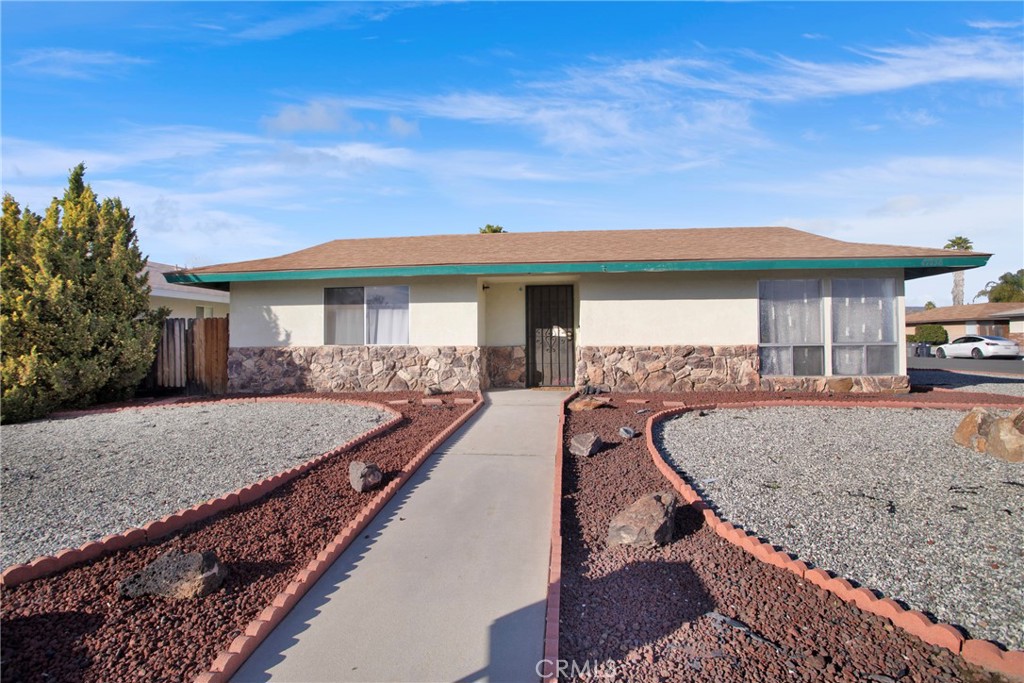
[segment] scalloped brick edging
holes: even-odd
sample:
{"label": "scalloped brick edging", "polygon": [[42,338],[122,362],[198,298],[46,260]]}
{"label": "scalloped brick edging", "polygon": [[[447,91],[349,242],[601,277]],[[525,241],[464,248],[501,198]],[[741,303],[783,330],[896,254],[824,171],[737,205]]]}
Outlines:
{"label": "scalloped brick edging", "polygon": [[[263,497],[327,459],[351,449],[392,428],[402,419],[402,415],[394,409],[373,402],[301,395],[217,399],[218,403],[290,402],[301,403],[328,402],[372,408],[391,415],[391,419],[335,448],[294,467],[234,491],[116,534],[108,535],[97,541],[90,541],[77,548],[63,549],[51,555],[40,556],[27,563],[12,565],[0,573],[0,585],[11,587],[30,581],[50,576],[78,564],[93,560],[119,550],[144,544],[168,536],[191,524],[205,520],[219,513],[251,503]],[[210,400],[186,401],[172,401],[114,408],[65,412],[53,415],[59,419],[83,415],[102,414],[172,405],[178,407],[210,403]]]}
{"label": "scalloped brick edging", "polygon": [[545,683],[557,681],[557,666],[559,650],[560,592],[562,543],[561,528],[562,478],[565,421],[568,404],[579,395],[579,391],[572,391],[562,402],[556,441],[550,552],[549,557],[549,572],[546,602],[545,623],[542,662],[541,680]]}
{"label": "scalloped brick edging", "polygon": [[241,635],[237,637],[215,657],[208,671],[201,673],[194,679],[194,683],[227,683],[249,657],[305,594],[358,536],[428,457],[470,419],[484,404],[483,394],[478,391],[476,399],[471,408],[427,443],[402,469],[398,476],[376,494],[356,516],[304,569],[299,571],[294,578],[246,628]]}
{"label": "scalloped brick edging", "polygon": [[654,443],[653,428],[657,423],[674,416],[695,410],[795,406],[864,407],[942,409],[966,409],[963,403],[926,403],[882,401],[849,401],[835,402],[824,399],[805,401],[761,401],[723,404],[707,403],[688,405],[666,401],[668,408],[651,416],[646,423],[646,443],[655,465],[687,503],[702,513],[706,524],[721,537],[744,550],[759,560],[794,573],[799,577],[868,612],[886,618],[896,626],[927,643],[948,649],[970,663],[1000,674],[1024,681],[1024,651],[1005,649],[989,640],[965,639],[957,628],[950,624],[934,622],[920,611],[905,609],[891,598],[879,597],[881,593],[865,587],[854,587],[850,581],[820,568],[811,569],[808,564],[739,527],[721,519],[693,487],[688,484],[664,459]]}

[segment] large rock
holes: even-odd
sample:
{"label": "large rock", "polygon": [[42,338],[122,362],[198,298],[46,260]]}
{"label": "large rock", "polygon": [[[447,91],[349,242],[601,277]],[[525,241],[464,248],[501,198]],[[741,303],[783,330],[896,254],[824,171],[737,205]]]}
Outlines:
{"label": "large rock", "polygon": [[988,430],[987,441],[987,452],[994,457],[1013,463],[1024,462],[1024,431],[1017,427],[1013,416],[998,419],[993,422]]}
{"label": "large rock", "polygon": [[670,492],[660,492],[643,496],[627,508],[616,515],[611,522],[607,538],[607,546],[625,545],[648,547],[663,545],[672,541],[674,533],[675,512],[677,504],[676,495]]}
{"label": "large rock", "polygon": [[211,593],[220,587],[227,575],[227,571],[212,551],[185,553],[177,549],[172,549],[159,557],[139,572],[123,580],[119,585],[119,592],[123,597],[134,598],[144,595],[152,595],[174,599],[185,599],[202,597]]}
{"label": "large rock", "polygon": [[586,411],[608,406],[610,399],[606,398],[600,398],[593,396],[586,396],[572,401],[568,406],[569,410],[575,412]]}
{"label": "large rock", "polygon": [[967,414],[960,423],[954,433],[953,438],[956,443],[962,446],[973,449],[979,452],[985,452],[987,448],[987,442],[990,429],[993,423],[997,420],[998,416],[986,408],[976,407]]}
{"label": "large rock", "polygon": [[349,470],[350,484],[355,491],[360,493],[368,491],[376,487],[381,483],[383,476],[382,472],[379,467],[374,464],[357,461],[352,461]]}
{"label": "large rock", "polygon": [[576,435],[571,439],[569,449],[572,454],[581,457],[589,457],[597,453],[603,446],[603,441],[596,433],[590,432]]}

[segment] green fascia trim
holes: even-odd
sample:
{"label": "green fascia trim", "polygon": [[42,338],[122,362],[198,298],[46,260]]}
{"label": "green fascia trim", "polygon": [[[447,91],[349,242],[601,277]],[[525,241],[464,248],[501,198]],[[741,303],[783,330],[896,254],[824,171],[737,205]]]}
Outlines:
{"label": "green fascia trim", "polygon": [[676,261],[530,264],[468,264],[311,270],[220,273],[166,274],[167,282],[184,284],[198,283],[339,279],[465,275],[470,276],[503,275],[546,275],[553,274],[727,271],[823,269],[864,269],[903,268],[913,272],[913,278],[984,266],[989,259],[988,255],[920,258],[750,260],[738,261]]}

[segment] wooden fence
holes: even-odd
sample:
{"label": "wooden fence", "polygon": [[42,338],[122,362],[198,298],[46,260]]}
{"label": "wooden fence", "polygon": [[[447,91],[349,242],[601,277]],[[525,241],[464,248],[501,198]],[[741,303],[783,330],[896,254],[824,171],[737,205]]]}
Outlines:
{"label": "wooden fence", "polygon": [[171,318],[165,321],[153,366],[142,388],[159,390],[174,389],[183,389],[192,394],[222,394],[226,392],[227,384],[228,318],[189,319]]}

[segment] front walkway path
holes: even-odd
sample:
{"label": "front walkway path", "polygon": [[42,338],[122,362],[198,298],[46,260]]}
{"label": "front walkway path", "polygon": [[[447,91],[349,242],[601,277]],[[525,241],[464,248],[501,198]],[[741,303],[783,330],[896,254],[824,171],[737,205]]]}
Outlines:
{"label": "front walkway path", "polygon": [[560,403],[567,394],[557,391],[506,390],[488,393],[486,406],[422,465],[420,469],[288,615],[232,679],[235,683],[263,681],[537,681],[535,668],[542,655],[555,453]]}

